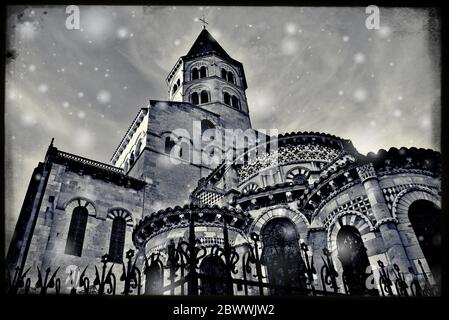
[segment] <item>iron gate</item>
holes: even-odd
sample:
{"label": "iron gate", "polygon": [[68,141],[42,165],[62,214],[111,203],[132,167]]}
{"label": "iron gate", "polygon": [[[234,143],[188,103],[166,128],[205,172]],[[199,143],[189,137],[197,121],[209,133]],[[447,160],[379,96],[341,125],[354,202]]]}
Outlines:
{"label": "iron gate", "polygon": [[[164,266],[159,253],[153,253],[149,258],[145,256],[144,268],[145,284],[142,284],[142,273],[137,264],[138,259],[134,255],[135,251],[131,249],[126,252],[126,263],[122,261],[122,271],[118,280],[113,268],[116,264],[112,263],[107,254],[102,257],[100,269],[95,265],[95,276],[93,281],[86,276],[87,267],[85,267],[76,283],[72,283],[71,294],[122,295],[161,294],[199,295],[208,294],[235,295],[238,291],[242,295],[266,295],[275,292],[291,295],[307,295],[320,296],[353,294],[347,284],[348,274],[341,275],[336,271],[329,251],[325,248],[322,253],[321,258],[323,264],[318,273],[315,267],[314,257],[309,255],[309,249],[306,243],[299,245],[306,266],[300,275],[305,281],[305,286],[290,286],[287,280],[280,284],[276,281],[269,282],[267,277],[263,275],[261,258],[259,254],[260,236],[251,232],[252,247],[240,257],[235,248],[230,245],[226,220],[224,219],[223,231],[224,247],[215,244],[208,251],[195,236],[195,222],[191,216],[189,223],[189,236],[187,240],[180,239],[177,245],[172,240],[167,249],[167,261]],[[429,296],[438,295],[438,288],[431,283],[420,261],[419,264],[422,272],[419,276],[409,267],[412,278],[409,282],[396,264],[391,269],[384,265],[382,261],[378,261],[379,273],[377,280],[380,296]],[[38,277],[33,289],[31,285],[31,279],[28,275],[30,268],[24,270],[17,267],[13,275],[9,275],[9,294],[59,294],[61,290],[61,280],[57,276],[60,267],[52,273],[49,267],[44,273],[37,267]],[[200,263],[208,258],[213,265],[201,269]],[[117,292],[117,281],[121,282],[122,292]],[[237,277],[239,261],[241,269],[241,275]],[[317,277],[321,279],[321,286],[317,288]],[[166,278],[164,270],[169,274]],[[288,278],[284,273],[284,280]]]}

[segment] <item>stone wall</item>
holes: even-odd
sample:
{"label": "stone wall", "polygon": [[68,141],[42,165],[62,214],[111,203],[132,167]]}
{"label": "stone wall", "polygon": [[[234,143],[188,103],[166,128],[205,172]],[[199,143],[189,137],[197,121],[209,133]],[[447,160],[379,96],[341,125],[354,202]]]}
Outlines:
{"label": "stone wall", "polygon": [[[126,229],[124,254],[128,249],[134,248],[131,237],[133,225],[142,218],[143,191],[119,185],[113,182],[95,178],[90,175],[85,175],[69,170],[63,165],[54,163],[51,169],[49,178],[41,206],[38,210],[38,215],[25,266],[33,268],[29,271],[37,277],[36,266],[43,270],[50,266],[53,272],[56,267],[60,267],[59,276],[64,281],[68,275],[62,277],[68,266],[76,266],[83,269],[89,264],[88,275],[94,278],[94,264],[100,264],[101,256],[108,253],[112,224],[112,219],[107,217],[112,209],[125,209],[131,214],[132,218]],[[65,254],[65,250],[69,226],[71,220],[73,208],[78,206],[78,201],[88,209],[89,213],[81,257]],[[66,286],[63,281],[62,288]]]}

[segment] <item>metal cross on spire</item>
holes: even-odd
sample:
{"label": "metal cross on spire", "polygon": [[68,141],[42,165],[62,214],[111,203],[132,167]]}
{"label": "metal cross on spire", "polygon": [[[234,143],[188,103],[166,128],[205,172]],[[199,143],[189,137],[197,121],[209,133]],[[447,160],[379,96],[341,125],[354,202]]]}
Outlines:
{"label": "metal cross on spire", "polygon": [[204,13],[201,19],[198,20],[201,21],[203,24],[203,29],[206,29],[206,26],[208,23],[205,19]]}

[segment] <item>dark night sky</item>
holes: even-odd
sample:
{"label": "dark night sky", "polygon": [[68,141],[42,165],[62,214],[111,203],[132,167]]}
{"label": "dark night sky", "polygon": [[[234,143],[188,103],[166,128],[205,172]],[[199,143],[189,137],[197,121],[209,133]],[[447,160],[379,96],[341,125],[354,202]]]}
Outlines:
{"label": "dark night sky", "polygon": [[439,150],[440,71],[438,34],[430,31],[435,22],[430,19],[428,10],[380,8],[380,30],[365,29],[365,8],[349,8],[153,7],[81,7],[81,30],[65,29],[65,6],[28,8],[11,15],[9,23],[10,46],[18,55],[8,61],[6,72],[6,205],[6,240],[8,244],[33,168],[42,161],[51,138],[55,136],[55,146],[59,149],[104,162],[108,161],[139,108],[146,105],[149,99],[167,100],[166,77],[179,56],[186,54],[203,27],[198,20],[204,13],[209,23],[208,29],[230,55],[243,63],[249,87],[247,93],[253,127],[258,128],[278,128],[281,132],[300,131],[320,131],[351,139],[361,154],[391,147],[414,146]]}

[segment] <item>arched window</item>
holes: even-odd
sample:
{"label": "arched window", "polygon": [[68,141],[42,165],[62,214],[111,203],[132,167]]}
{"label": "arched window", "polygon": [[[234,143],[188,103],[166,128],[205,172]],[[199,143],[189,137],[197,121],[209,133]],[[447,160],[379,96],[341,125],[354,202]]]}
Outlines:
{"label": "arched window", "polygon": [[176,83],[179,88],[180,85],[180,79],[178,78]]}
{"label": "arched window", "polygon": [[[341,262],[343,270],[342,276],[344,277],[348,288],[349,294],[354,295],[363,295],[370,293],[365,284],[369,275],[367,272],[369,262],[364,244],[361,236],[359,232],[355,227],[348,225],[344,225],[339,231],[337,235],[337,247],[338,257]],[[375,289],[370,292],[375,295],[378,291]]]}
{"label": "arched window", "polygon": [[81,256],[87,223],[88,217],[88,211],[85,207],[79,206],[73,210],[65,249],[65,254],[77,256]]}
{"label": "arched window", "polygon": [[142,144],[142,139],[139,139],[136,145],[135,152],[136,157],[138,157],[140,155]]}
{"label": "arched window", "polygon": [[202,119],[204,120],[201,120],[201,133],[203,134],[206,130],[211,129],[215,129],[215,128],[214,124],[210,121],[206,119]]}
{"label": "arched window", "polygon": [[298,167],[296,168],[292,169],[287,173],[286,177],[285,182],[292,184],[303,184],[307,182],[308,169]]}
{"label": "arched window", "polygon": [[175,145],[175,141],[170,137],[166,137],[165,142],[165,148],[164,150],[166,154],[170,154],[170,153],[172,149]]}
{"label": "arched window", "polygon": [[257,191],[259,188],[259,187],[256,183],[252,183],[252,182],[248,184],[242,189],[242,193],[245,194],[246,194]]}
{"label": "arched window", "polygon": [[[300,253],[299,238],[295,225],[289,218],[274,218],[267,223],[261,230],[263,249],[261,260],[264,265],[266,265],[270,284],[274,284],[284,286],[296,287],[296,291],[300,292],[307,287],[304,275],[305,265]],[[289,293],[284,288],[272,288],[270,294],[284,294]]]}
{"label": "arched window", "polygon": [[239,106],[239,100],[236,96],[232,96],[232,107],[233,107],[237,109],[241,108]]}
{"label": "arched window", "polygon": [[191,103],[194,105],[198,105],[199,103],[199,96],[197,92],[193,92],[191,95]]}
{"label": "arched window", "polygon": [[205,66],[201,66],[200,69],[200,78],[208,77],[207,76],[207,68]]}
{"label": "arched window", "polygon": [[441,210],[433,203],[427,200],[415,200],[410,206],[408,212],[408,216],[413,229],[422,251],[432,273],[438,284],[439,282],[442,271],[442,254],[441,247],[442,235],[441,231],[442,219],[441,220],[442,215]]}
{"label": "arched window", "polygon": [[201,104],[209,102],[209,96],[207,91],[206,90],[202,90],[200,94],[201,100]]}
{"label": "arched window", "polygon": [[110,238],[109,253],[109,258],[111,262],[117,263],[121,263],[123,259],[123,254],[125,242],[126,228],[126,222],[124,218],[120,216],[116,216],[113,221],[112,225],[112,229]]}
{"label": "arched window", "polygon": [[130,166],[134,166],[133,165],[135,161],[135,156],[133,151],[130,156],[129,163]]}
{"label": "arched window", "polygon": [[232,72],[228,72],[227,77],[229,82],[234,83],[234,76]]}
{"label": "arched window", "polygon": [[199,72],[197,68],[193,68],[191,74],[191,76],[192,80],[199,79]]}
{"label": "arched window", "polygon": [[205,257],[202,261],[200,265],[200,274],[213,276],[222,278],[222,280],[209,279],[205,277],[201,279],[201,295],[233,295],[233,288],[228,285],[227,279],[230,275],[222,259],[218,256],[213,255],[213,256],[210,255]]}
{"label": "arched window", "polygon": [[178,86],[176,83],[173,87],[172,94],[173,94],[177,91],[178,87]]}
{"label": "arched window", "polygon": [[123,169],[125,173],[128,171],[128,160],[125,160],[124,164],[124,168]]}
{"label": "arched window", "polygon": [[227,105],[231,105],[231,98],[229,93],[225,92],[224,93],[224,103]]}
{"label": "arched window", "polygon": [[227,72],[223,67],[221,70],[221,76],[223,79],[227,79]]}

